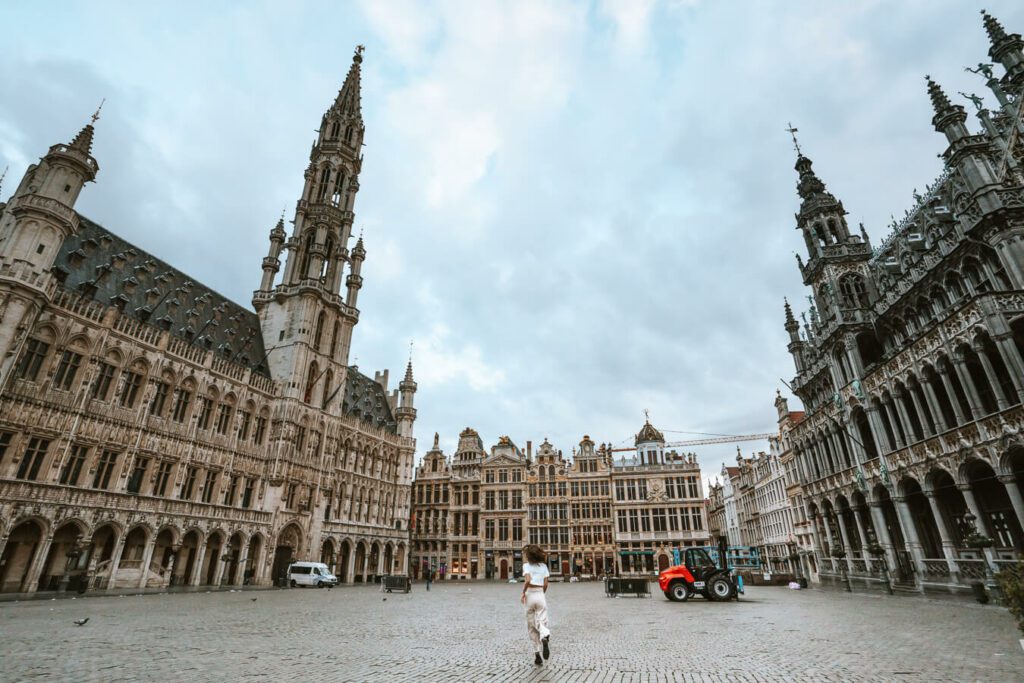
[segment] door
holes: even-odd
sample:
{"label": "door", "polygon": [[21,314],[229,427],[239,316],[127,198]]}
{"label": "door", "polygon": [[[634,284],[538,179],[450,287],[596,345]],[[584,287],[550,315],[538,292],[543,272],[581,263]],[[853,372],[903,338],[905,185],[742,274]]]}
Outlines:
{"label": "door", "polygon": [[508,560],[503,558],[500,562],[500,577],[503,581],[508,579]]}
{"label": "door", "polygon": [[667,555],[663,554],[658,556],[658,570],[659,572],[663,571],[669,567],[669,560]]}

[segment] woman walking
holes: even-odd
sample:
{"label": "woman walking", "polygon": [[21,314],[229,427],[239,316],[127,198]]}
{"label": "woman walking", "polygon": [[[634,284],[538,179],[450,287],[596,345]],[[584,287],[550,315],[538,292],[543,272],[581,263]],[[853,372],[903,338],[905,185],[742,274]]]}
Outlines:
{"label": "woman walking", "polygon": [[548,588],[550,571],[544,562],[545,554],[538,545],[529,545],[523,550],[527,562],[523,564],[524,586],[521,601],[526,607],[526,616],[528,633],[535,650],[535,664],[540,665],[550,657],[549,643],[550,635],[547,617],[546,592]]}

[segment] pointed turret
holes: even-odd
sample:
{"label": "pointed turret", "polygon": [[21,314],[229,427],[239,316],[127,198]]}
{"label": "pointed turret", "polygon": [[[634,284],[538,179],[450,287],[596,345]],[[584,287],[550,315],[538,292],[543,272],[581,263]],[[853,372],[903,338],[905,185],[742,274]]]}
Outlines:
{"label": "pointed turret", "polygon": [[798,333],[799,329],[799,325],[794,316],[790,305],[784,296],[784,301],[785,323],[784,327],[789,334],[792,342],[799,342],[799,338]]}
{"label": "pointed turret", "polygon": [[952,103],[942,89],[931,77],[926,75],[927,89],[935,113],[932,120],[933,125],[937,131],[945,134],[948,140],[952,144],[969,135],[965,125],[967,116],[963,107]]}
{"label": "pointed turret", "polygon": [[1000,22],[986,11],[982,10],[983,23],[991,45],[989,54],[992,59],[1001,63],[1007,71],[1004,83],[1010,85],[1009,89],[1016,91],[1024,84],[1024,42],[1019,34],[1007,34]]}
{"label": "pointed turret", "polygon": [[413,378],[413,370],[411,356],[403,380],[399,384],[400,400],[396,415],[400,435],[411,437],[416,413],[414,406],[414,396],[418,387]]}

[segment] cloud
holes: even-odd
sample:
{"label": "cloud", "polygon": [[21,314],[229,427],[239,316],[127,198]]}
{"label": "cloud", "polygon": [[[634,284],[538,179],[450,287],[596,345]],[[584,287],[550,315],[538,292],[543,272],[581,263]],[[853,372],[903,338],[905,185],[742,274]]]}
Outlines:
{"label": "cloud", "polygon": [[[567,454],[586,432],[599,442],[628,443],[642,423],[644,407],[667,434],[686,431],[734,434],[767,432],[775,428],[774,391],[794,373],[782,324],[782,296],[798,303],[804,292],[792,253],[805,248],[792,219],[798,205],[787,121],[792,121],[820,176],[876,241],[939,168],[944,139],[933,131],[922,75],[930,72],[949,92],[983,92],[984,84],[961,68],[987,58],[988,41],[975,10],[949,0],[926,3],[821,3],[573,2],[368,2],[350,5],[310,0],[299,3],[194,4],[180,10],[145,4],[97,12],[93,5],[67,3],[58,14],[24,2],[5,8],[5,20],[20,27],[0,47],[0,166],[11,163],[5,193],[14,189],[26,164],[75,134],[103,96],[108,98],[95,140],[101,175],[78,202],[83,213],[245,305],[259,282],[269,229],[299,195],[314,131],[345,76],[355,44],[366,44],[362,98],[367,133],[356,213],[368,250],[353,350],[362,368],[401,371],[413,338],[421,453],[436,430],[450,451],[463,427],[474,426],[488,444],[507,433],[519,444],[547,437]],[[735,460],[735,445],[693,446],[707,475]],[[989,7],[1011,31],[1024,32],[1024,10],[1008,0],[994,0]],[[744,454],[768,445],[742,442]]]}

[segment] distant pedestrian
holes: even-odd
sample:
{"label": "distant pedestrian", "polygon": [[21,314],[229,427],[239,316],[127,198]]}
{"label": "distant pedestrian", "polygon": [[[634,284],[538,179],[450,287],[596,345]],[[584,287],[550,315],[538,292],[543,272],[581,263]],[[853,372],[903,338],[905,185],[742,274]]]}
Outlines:
{"label": "distant pedestrian", "polygon": [[426,572],[426,591],[430,591],[431,584],[433,580],[433,572],[432,568]]}
{"label": "distant pedestrian", "polygon": [[546,593],[548,589],[550,572],[544,561],[546,555],[538,545],[528,545],[524,550],[524,555],[527,561],[523,566],[524,586],[520,602],[526,606],[526,617],[528,633],[535,650],[535,664],[540,665],[550,657],[549,643],[550,631],[548,627]]}

